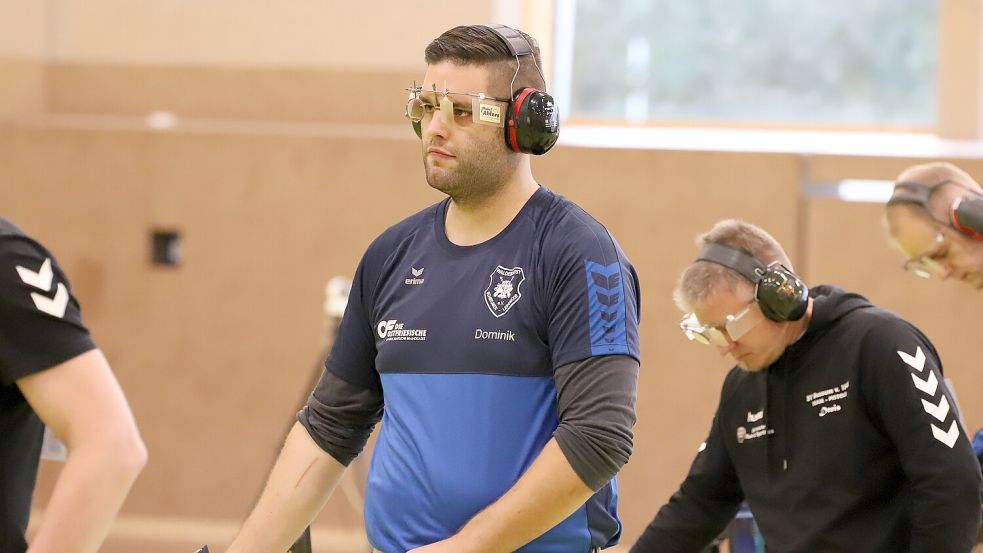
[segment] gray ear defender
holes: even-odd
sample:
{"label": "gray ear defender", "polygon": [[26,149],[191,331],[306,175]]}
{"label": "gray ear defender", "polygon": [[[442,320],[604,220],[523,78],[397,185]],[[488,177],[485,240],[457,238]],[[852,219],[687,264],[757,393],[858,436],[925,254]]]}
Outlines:
{"label": "gray ear defender", "polygon": [[743,250],[717,243],[709,243],[704,246],[697,257],[697,261],[705,261],[715,263],[732,269],[755,285],[755,300],[765,317],[773,322],[790,322],[800,320],[807,311],[809,290],[805,283],[792,271],[781,265],[766,265]]}

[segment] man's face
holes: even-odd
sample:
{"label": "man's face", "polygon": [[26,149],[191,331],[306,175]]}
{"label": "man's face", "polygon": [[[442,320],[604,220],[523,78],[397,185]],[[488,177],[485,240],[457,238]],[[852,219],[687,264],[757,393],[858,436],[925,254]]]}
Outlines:
{"label": "man's face", "polygon": [[[703,304],[695,307],[694,312],[698,320],[705,325],[717,327],[722,330],[729,344],[716,347],[721,355],[730,354],[740,368],[747,371],[755,372],[764,369],[780,357],[787,346],[788,332],[788,324],[769,321],[760,314],[760,309],[756,304],[752,304],[753,288],[749,284],[733,291],[724,285],[708,297]],[[735,342],[724,329],[728,315],[737,315],[749,305],[751,310],[756,310],[763,320]]]}
{"label": "man's face", "polygon": [[895,205],[887,208],[886,221],[889,233],[895,245],[908,260],[918,260],[924,258],[939,265],[939,270],[931,276],[943,279],[955,278],[967,283],[977,290],[983,288],[983,244],[929,219],[917,207],[905,205]]}
{"label": "man's face", "polygon": [[[447,98],[453,101],[454,113],[453,122],[449,123],[446,115],[436,111],[421,121],[423,159],[427,181],[432,187],[445,193],[457,200],[486,196],[495,192],[514,173],[520,157],[511,153],[504,143],[503,128],[473,123],[471,97],[451,94]],[[455,92],[483,92],[491,96],[497,95],[490,88],[488,66],[460,65],[450,61],[444,61],[427,67],[421,98],[437,107],[444,95],[434,94],[433,88]]]}

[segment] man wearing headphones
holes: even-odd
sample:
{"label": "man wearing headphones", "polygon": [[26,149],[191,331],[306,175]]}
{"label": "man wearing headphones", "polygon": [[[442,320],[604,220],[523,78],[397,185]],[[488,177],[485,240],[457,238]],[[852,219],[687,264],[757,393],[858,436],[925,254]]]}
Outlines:
{"label": "man wearing headphones", "polygon": [[[0,216],[0,553],[95,553],[101,545],[130,488],[145,464],[147,454],[126,400],[102,352],[95,345],[81,319],[80,309],[67,278],[50,252],[7,220]],[[67,458],[45,510],[43,519],[28,548],[25,535],[46,426],[67,444]]]}
{"label": "man wearing headphones", "polygon": [[[890,237],[905,256],[904,268],[922,278],[957,278],[978,290],[983,288],[983,189],[967,172],[949,163],[933,162],[908,167],[898,176],[891,198],[887,201],[885,221]],[[983,428],[976,433],[973,445],[978,459],[983,466]],[[983,544],[983,526],[977,541]]]}
{"label": "man wearing headphones", "polygon": [[890,236],[906,257],[904,268],[923,278],[955,278],[965,282],[977,290],[983,288],[983,191],[973,178],[964,171],[949,163],[935,162],[911,167],[899,174],[892,196],[887,203],[886,224]]}
{"label": "man wearing headphones", "polygon": [[700,446],[688,476],[631,549],[633,553],[698,553],[729,523],[744,499],[755,516],[769,553],[863,553],[904,552],[967,553],[972,546],[980,519],[980,473],[969,442],[959,422],[935,349],[926,337],[906,321],[856,295],[831,286],[808,288],[794,273],[782,246],[764,230],[742,221],[725,220],[699,238],[700,254],[681,276],[675,295],[678,305],[688,313],[679,324],[688,337],[713,346],[737,362],[727,376],[707,440]]}
{"label": "man wearing headphones", "polygon": [[631,454],[638,365],[638,284],[634,269],[606,229],[573,203],[535,182],[528,154],[544,154],[556,140],[558,126],[552,98],[545,92],[537,45],[531,37],[508,27],[476,25],[449,29],[426,48],[427,71],[422,84],[410,87],[407,115],[420,139],[427,183],[449,197],[390,228],[370,245],[356,272],[349,302],[321,379],[288,437],[262,497],[229,552],[284,551],[317,513],[381,416],[384,422],[375,447],[366,490],[365,523],[371,546],[384,553],[466,553],[473,552],[586,553],[616,543],[620,534],[615,475]]}

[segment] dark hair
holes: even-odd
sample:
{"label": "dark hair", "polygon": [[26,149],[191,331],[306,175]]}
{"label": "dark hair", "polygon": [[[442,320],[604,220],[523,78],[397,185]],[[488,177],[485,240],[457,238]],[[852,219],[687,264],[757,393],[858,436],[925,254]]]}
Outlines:
{"label": "dark hair", "polygon": [[[450,61],[460,65],[492,65],[499,66],[491,73],[494,80],[504,80],[503,86],[507,86],[515,72],[515,58],[501,38],[484,25],[470,25],[455,27],[442,33],[425,48],[425,62],[430,65],[445,61]],[[538,43],[533,37],[521,31],[517,30],[528,42],[533,52],[532,56],[526,55],[519,57],[520,68],[515,80],[514,89],[530,86],[545,91],[545,84],[541,71],[542,65]],[[515,91],[508,90],[509,97]]]}

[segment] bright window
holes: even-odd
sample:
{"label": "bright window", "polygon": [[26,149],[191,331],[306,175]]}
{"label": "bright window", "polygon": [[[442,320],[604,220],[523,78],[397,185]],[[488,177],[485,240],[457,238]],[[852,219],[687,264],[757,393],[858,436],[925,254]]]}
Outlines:
{"label": "bright window", "polygon": [[623,121],[633,123],[677,121],[711,124],[762,124],[883,128],[930,128],[936,123],[936,74],[938,43],[939,0],[827,0],[806,2],[783,0],[746,0],[740,3],[718,0],[557,0],[556,85],[564,114],[577,120]]}

